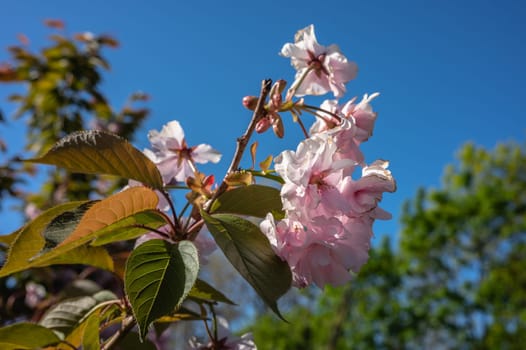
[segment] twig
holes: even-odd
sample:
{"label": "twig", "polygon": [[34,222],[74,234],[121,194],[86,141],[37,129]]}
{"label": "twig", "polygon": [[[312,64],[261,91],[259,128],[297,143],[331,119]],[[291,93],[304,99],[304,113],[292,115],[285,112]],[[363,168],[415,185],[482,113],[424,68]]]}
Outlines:
{"label": "twig", "polygon": [[110,338],[109,338],[103,346],[101,346],[101,350],[109,350],[115,346],[116,346],[119,341],[121,340],[132,330],[136,323],[134,318],[131,316],[124,318],[120,329]]}
{"label": "twig", "polygon": [[[243,154],[250,139],[255,129],[257,122],[265,116],[266,112],[264,107],[266,99],[270,91],[273,80],[267,79],[262,81],[261,91],[255,108],[250,122],[244,134],[237,139],[237,144],[235,153],[229,168],[222,183],[214,194],[209,202],[210,204],[222,194],[228,187],[226,180],[229,174],[237,170],[241,161]],[[210,205],[206,210],[210,210]]]}

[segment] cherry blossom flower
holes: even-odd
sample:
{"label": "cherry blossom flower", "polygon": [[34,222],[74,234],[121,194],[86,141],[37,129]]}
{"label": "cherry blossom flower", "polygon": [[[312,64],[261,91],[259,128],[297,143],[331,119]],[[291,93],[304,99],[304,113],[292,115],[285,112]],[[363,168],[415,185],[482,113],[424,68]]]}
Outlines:
{"label": "cherry blossom flower", "polygon": [[155,155],[155,161],[161,173],[164,182],[167,184],[174,180],[178,182],[184,182],[188,176],[194,176],[195,171],[195,167],[194,163],[204,163],[211,162],[216,163],[220,161],[221,157],[220,153],[207,144],[201,144],[197,146],[190,147],[187,145],[183,129],[178,121],[172,121],[162,127],[161,133],[156,130],[151,130],[148,135],[151,144]]}
{"label": "cherry blossom flower", "polygon": [[338,148],[329,138],[315,137],[302,141],[298,146],[296,152],[288,150],[283,152],[275,158],[275,171],[283,178],[285,182],[281,190],[281,195],[284,209],[291,211],[317,210],[319,215],[327,211],[332,212],[346,205],[336,188],[342,177],[342,169],[354,166],[355,162],[349,159],[334,160],[333,156]]}
{"label": "cherry blossom flower", "polygon": [[[334,126],[325,125],[319,122],[310,129],[316,133],[300,143],[295,151],[286,150],[275,158],[275,171],[285,180],[280,193],[286,217],[276,223],[271,213],[260,223],[260,228],[267,237],[277,255],[287,262],[293,274],[293,285],[302,288],[314,283],[321,288],[328,284],[336,286],[346,284],[368,259],[371,240],[373,236],[372,225],[375,219],[386,219],[391,216],[377,206],[384,192],[393,192],[396,187],[394,180],[387,168],[389,162],[377,161],[362,169],[362,177],[356,181],[351,177],[355,166],[364,162],[359,148],[360,140],[354,140],[357,129],[353,115],[346,116],[342,115],[341,124]],[[331,113],[343,114],[336,101],[328,101],[324,107]],[[372,129],[370,124],[365,123],[360,131],[360,138],[367,137]],[[370,99],[366,97],[359,109],[373,113],[367,107]],[[350,105],[349,110],[356,111],[356,105]]]}
{"label": "cherry blossom flower", "polygon": [[217,339],[216,339],[205,344],[198,341],[196,337],[191,338],[188,343],[188,349],[197,350],[257,350],[256,344],[255,344],[251,333],[247,333],[239,337],[232,334],[229,329],[229,324],[225,318],[218,316],[216,319],[217,330],[216,328]]}
{"label": "cherry blossom flower", "polygon": [[341,96],[345,93],[346,89],[344,84],[356,77],[357,67],[354,62],[349,62],[345,56],[341,54],[339,47],[333,44],[327,47],[318,44],[314,31],[314,26],[310,25],[296,33],[295,39],[295,43],[288,43],[284,45],[280,53],[282,56],[291,58],[291,63],[297,71],[296,74],[296,81],[293,85],[296,96],[313,95],[322,95],[330,91],[337,97]]}
{"label": "cherry blossom flower", "polygon": [[[319,216],[310,221],[308,225],[292,219],[286,218],[276,223],[271,213],[261,222],[260,227],[262,231],[268,238],[276,254],[286,261],[290,267],[293,275],[293,285],[300,288],[305,287],[313,283],[322,288],[328,284],[336,286],[341,285],[349,281],[352,277],[349,270],[356,272],[367,259],[369,246],[368,245],[371,235],[362,233],[368,226],[361,225],[360,230],[356,230],[356,225],[346,225],[354,229],[352,233],[346,230],[346,226],[336,217],[328,217]],[[362,244],[365,240],[367,244]]]}
{"label": "cherry blossom flower", "polygon": [[360,143],[367,141],[373,132],[375,122],[377,118],[377,113],[373,112],[370,102],[380,94],[376,92],[370,95],[365,94],[359,103],[355,104],[355,98],[343,105],[340,112],[347,118],[352,118],[356,127],[356,131],[353,138]]}
{"label": "cherry blossom flower", "polygon": [[[356,99],[355,97],[342,106],[338,105],[338,100],[325,100],[320,107],[320,108],[330,113],[320,112],[325,118],[317,118],[316,122],[311,126],[310,131],[311,135],[326,133],[332,136],[338,148],[336,159],[349,158],[353,159],[359,164],[364,165],[364,158],[363,154],[359,148],[360,144],[368,140],[372,134],[377,116],[377,113],[373,112],[370,102],[380,94],[374,93],[370,95],[365,94],[359,103],[355,103]],[[329,113],[336,115],[342,119],[339,125],[332,125],[333,116],[329,115]],[[332,121],[327,124],[326,120]]]}
{"label": "cherry blossom flower", "polygon": [[[354,181],[348,177],[343,179],[339,186],[339,188],[343,196],[350,204],[351,212],[347,214],[352,217],[365,214],[377,208],[378,203],[382,198],[383,192],[394,192],[396,189],[396,185],[390,171],[387,170],[388,162],[384,161],[376,161],[371,166],[365,167],[362,171],[362,176],[359,180]],[[379,215],[380,211],[374,214]]]}

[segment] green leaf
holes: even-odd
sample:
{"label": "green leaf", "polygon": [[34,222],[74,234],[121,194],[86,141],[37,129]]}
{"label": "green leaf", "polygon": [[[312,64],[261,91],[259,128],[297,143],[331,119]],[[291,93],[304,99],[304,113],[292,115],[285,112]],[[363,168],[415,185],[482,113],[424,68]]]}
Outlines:
{"label": "green leaf", "polygon": [[14,240],[15,240],[19,233],[20,233],[21,229],[19,229],[9,234],[0,234],[0,244],[3,244],[7,246],[10,246]]}
{"label": "green leaf", "polygon": [[67,238],[75,228],[86,211],[96,202],[94,200],[80,205],[72,210],[64,212],[53,219],[46,227],[42,234],[44,236],[45,242],[44,251],[55,247]]}
{"label": "green leaf", "polygon": [[33,162],[58,166],[74,172],[96,174],[108,174],[136,180],[157,189],[162,190],[163,186],[162,178],[156,166],[152,161],[123,138],[107,132],[99,131],[79,131],[66,136],[58,142],[42,157],[27,160]]}
{"label": "green leaf", "polygon": [[194,285],[188,295],[188,297],[200,300],[216,302],[220,302],[227,303],[233,305],[237,305],[228,298],[221,292],[216,289],[206,282],[200,279],[197,279]]}
{"label": "green leaf", "polygon": [[6,327],[0,328],[0,348],[3,350],[33,349],[46,347],[60,342],[60,338],[51,330],[39,325],[31,323],[18,323]]}
{"label": "green leaf", "polygon": [[194,245],[189,241],[182,241],[174,245],[162,240],[155,239],[143,243],[133,251],[128,260],[125,273],[125,290],[133,310],[134,316],[139,326],[139,332],[142,339],[146,336],[148,326],[159,317],[169,314],[182,303],[195,283],[199,269],[198,252]]}
{"label": "green leaf", "polygon": [[0,272],[0,277],[35,266],[28,261],[42,250],[45,243],[42,233],[46,226],[57,216],[65,212],[76,208],[86,202],[71,202],[56,206],[44,212],[17,232],[18,234],[11,244],[8,252],[6,261]]}
{"label": "green leaf", "polygon": [[215,200],[211,208],[211,212],[216,213],[231,213],[241,215],[246,215],[258,217],[264,217],[270,212],[282,212],[282,204],[279,190],[272,187],[260,185],[251,185],[235,188],[224,193]]}
{"label": "green leaf", "polygon": [[140,212],[130,217],[121,220],[116,224],[111,225],[104,229],[100,230],[91,244],[93,246],[98,246],[108,244],[114,242],[127,240],[136,238],[149,230],[144,227],[154,228],[156,229],[163,225],[166,225],[166,221],[160,212],[156,211],[148,211]]}
{"label": "green leaf", "polygon": [[66,336],[74,329],[81,324],[91,311],[99,304],[103,302],[118,299],[113,293],[106,291],[102,291],[92,296],[86,296],[67,299],[57,304],[47,311],[39,323],[41,325],[47,328],[60,332]]}
{"label": "green leaf", "polygon": [[[55,248],[44,252],[34,258],[31,262],[32,266],[42,266],[49,265],[62,257],[69,252],[74,256],[78,249],[88,250],[91,249],[103,249],[100,247],[83,246],[97,237],[106,242],[114,241],[116,237],[110,238],[115,231],[120,235],[116,238],[124,237],[129,239],[133,233],[136,236],[149,230],[143,227],[129,227],[134,225],[141,224],[140,219],[146,217],[151,224],[151,216],[144,216],[143,213],[148,212],[155,211],[158,201],[158,197],[154,191],[145,187],[132,187],[93,204],[85,213],[79,221],[77,225],[68,225],[68,230],[74,227],[74,231],[66,235],[67,237]],[[166,223],[158,217],[157,224],[152,226],[159,226]],[[131,232],[123,233],[127,228]]]}
{"label": "green leaf", "polygon": [[129,332],[119,343],[119,349],[147,350],[158,350],[157,346],[151,341],[148,339],[143,339],[138,333],[134,332]]}
{"label": "green leaf", "polygon": [[83,326],[82,347],[83,350],[100,350],[100,334],[99,330],[100,320],[100,310],[97,310],[97,312],[94,312],[89,315],[84,322]]}
{"label": "green leaf", "polygon": [[256,225],[246,220],[236,216],[225,214],[208,215],[203,210],[201,214],[208,228],[218,245],[232,264],[251,285],[264,301],[278,316],[282,318],[277,306],[276,301],[291,288],[292,276],[289,266],[275,254],[268,240]]}

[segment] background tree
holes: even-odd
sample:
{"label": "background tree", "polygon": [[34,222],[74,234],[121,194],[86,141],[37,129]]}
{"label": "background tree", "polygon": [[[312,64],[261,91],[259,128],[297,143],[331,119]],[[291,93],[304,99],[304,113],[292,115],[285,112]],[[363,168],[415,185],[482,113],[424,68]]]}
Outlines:
{"label": "background tree", "polygon": [[[15,149],[0,138],[0,204],[9,198],[13,199],[20,210],[30,217],[43,210],[66,201],[95,198],[111,193],[125,184],[119,179],[97,175],[73,174],[62,169],[49,169],[46,173],[27,163],[22,164],[18,159],[33,157],[46,151],[62,137],[79,130],[96,129],[114,132],[129,140],[133,140],[134,134],[148,114],[148,110],[135,104],[148,98],[144,93],[133,93],[120,111],[114,109],[101,90],[102,74],[111,67],[103,55],[103,48],[118,48],[118,42],[110,36],[82,33],[67,37],[62,34],[64,23],[57,20],[48,20],[44,22],[53,32],[50,36],[51,43],[37,52],[29,50],[29,40],[23,35],[18,36],[21,44],[8,48],[12,59],[0,65],[0,83],[9,83],[21,86],[23,93],[12,93],[8,99],[18,106],[12,120],[0,119],[5,123],[27,124],[23,149]],[[73,289],[72,293],[92,293],[93,289],[112,282],[108,276],[101,276],[99,272],[91,278],[99,283],[77,282],[93,274],[95,269],[78,267],[51,267],[31,271],[0,279],[0,324],[13,322],[16,315],[18,319],[30,318],[37,319],[46,308],[50,300],[45,301],[48,296],[55,298],[69,296],[67,285]],[[1,243],[9,244],[10,236],[0,236],[0,263],[6,248]],[[36,179],[40,187],[33,185],[31,179]]]}
{"label": "background tree", "polygon": [[403,207],[402,228],[398,242],[395,246],[386,238],[371,251],[372,257],[352,283],[344,288],[332,289],[322,295],[307,308],[295,308],[287,318],[291,323],[287,325],[276,324],[272,316],[264,316],[252,325],[256,342],[264,349],[316,349],[321,348],[344,349],[521,349],[526,342],[526,272],[523,267],[526,254],[526,147],[512,142],[499,144],[492,152],[468,143],[459,151],[458,164],[447,166],[441,189],[422,189]]}

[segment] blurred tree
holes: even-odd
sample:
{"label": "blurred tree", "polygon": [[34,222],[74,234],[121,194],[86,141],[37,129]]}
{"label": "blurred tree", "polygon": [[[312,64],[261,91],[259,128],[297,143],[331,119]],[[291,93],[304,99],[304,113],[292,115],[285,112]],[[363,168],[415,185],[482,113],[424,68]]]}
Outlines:
{"label": "blurred tree", "polygon": [[[89,129],[97,129],[113,132],[131,141],[149,111],[135,104],[148,100],[148,96],[140,92],[132,94],[121,110],[115,112],[101,90],[102,74],[111,67],[101,53],[103,48],[118,48],[118,42],[110,36],[82,33],[67,37],[63,35],[64,23],[58,20],[48,20],[44,23],[54,32],[50,37],[51,43],[38,52],[30,52],[29,41],[24,35],[19,35],[20,45],[9,47],[10,61],[0,64],[0,82],[22,85],[24,93],[12,93],[8,99],[17,106],[13,121],[8,121],[0,112],[0,123],[26,123],[26,137],[15,148],[0,136],[0,204],[9,198],[17,202],[18,210],[1,206],[4,216],[24,213],[30,218],[40,211],[62,202],[90,198],[96,198],[113,192],[124,185],[123,180],[102,176],[70,173],[61,169],[51,168],[45,174],[37,168],[19,161],[20,158],[31,158],[46,151],[59,139],[75,131]],[[29,319],[36,320],[55,299],[72,295],[67,290],[77,285],[78,281],[89,278],[101,287],[118,291],[115,281],[107,273],[84,267],[66,266],[36,269],[0,279],[0,324],[10,323],[16,320]],[[94,285],[81,282],[80,287],[75,287],[73,295],[79,295],[93,293]],[[0,236],[0,265],[6,248],[2,243],[9,245],[11,236]]]}
{"label": "blurred tree", "polygon": [[346,287],[330,290],[312,303],[310,308],[295,308],[287,318],[291,324],[278,323],[272,316],[263,316],[252,326],[258,346],[263,349],[513,349],[522,349],[526,343],[526,272],[524,268],[526,253],[526,146],[504,142],[491,151],[467,143],[459,153],[459,164],[447,166],[441,189],[419,190],[415,197],[404,205],[401,230],[398,247],[392,248],[388,238],[372,250],[370,260],[352,283]]}
{"label": "blurred tree", "polygon": [[[45,152],[59,139],[75,131],[89,129],[99,129],[113,132],[129,140],[133,140],[134,133],[148,114],[148,109],[132,107],[133,102],[149,98],[144,93],[133,93],[121,111],[114,111],[100,89],[102,81],[102,71],[111,68],[101,52],[104,47],[117,48],[119,42],[107,35],[97,36],[91,33],[81,33],[69,38],[59,33],[64,29],[64,24],[57,20],[47,20],[45,24],[58,32],[50,36],[51,44],[35,54],[28,50],[29,39],[20,35],[21,45],[10,47],[11,61],[0,65],[0,82],[21,84],[25,86],[24,94],[11,94],[8,99],[18,105],[14,119],[24,119],[28,128],[24,146],[30,157]],[[111,181],[104,177],[87,175],[73,174],[52,169],[43,180],[42,188],[35,194],[25,198],[39,209],[44,209],[66,200],[83,199],[107,193],[115,189],[116,180]],[[31,167],[21,168],[12,155],[1,169],[6,169],[0,189],[0,194],[6,191],[20,198],[20,191],[13,192],[13,184],[20,182],[22,170],[34,172]],[[8,171],[16,168],[18,175]]]}

